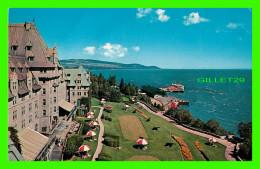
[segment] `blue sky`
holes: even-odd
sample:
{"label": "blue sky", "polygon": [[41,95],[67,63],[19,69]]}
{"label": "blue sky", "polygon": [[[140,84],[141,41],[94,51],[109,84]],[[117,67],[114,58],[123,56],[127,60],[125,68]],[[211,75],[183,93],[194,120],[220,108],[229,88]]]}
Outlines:
{"label": "blue sky", "polygon": [[59,57],[61,59],[93,59],[125,63],[137,63],[148,65],[158,66],[162,68],[177,69],[219,69],[252,68],[252,14],[251,9],[204,9],[178,8],[128,9],[44,9],[9,9],[9,23],[22,23],[27,21],[32,22],[35,18],[35,23],[43,38],[49,47],[53,47],[56,41]]}

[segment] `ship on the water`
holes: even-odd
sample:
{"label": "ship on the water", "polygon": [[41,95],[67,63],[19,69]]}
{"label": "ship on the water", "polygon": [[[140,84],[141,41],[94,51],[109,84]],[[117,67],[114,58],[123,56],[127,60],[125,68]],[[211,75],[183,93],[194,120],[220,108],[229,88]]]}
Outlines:
{"label": "ship on the water", "polygon": [[184,92],[185,88],[184,85],[183,85],[179,83],[173,83],[172,85],[166,88],[158,88],[161,90],[167,92],[182,92],[180,93]]}

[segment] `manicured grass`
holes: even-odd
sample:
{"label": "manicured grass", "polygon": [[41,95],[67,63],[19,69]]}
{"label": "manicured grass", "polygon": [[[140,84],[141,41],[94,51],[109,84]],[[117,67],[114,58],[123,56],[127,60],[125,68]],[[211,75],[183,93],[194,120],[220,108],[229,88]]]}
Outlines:
{"label": "manicured grass", "polygon": [[118,117],[122,133],[124,137],[125,138],[129,140],[133,140],[134,141],[138,140],[140,136],[141,136],[147,139],[148,137],[146,132],[142,124],[137,116],[131,115],[126,115]]}
{"label": "manicured grass", "polygon": [[[91,151],[90,149],[89,154],[92,156],[90,157],[85,158],[87,159],[83,159],[80,157],[76,157],[76,155],[73,159],[73,161],[91,161],[94,154],[96,150],[97,146],[98,140],[92,141],[88,141],[84,139],[83,145],[87,145],[91,147]],[[94,113],[94,117],[95,118],[91,119],[91,121],[96,119],[97,118],[99,114],[100,108],[96,107],[92,107],[92,111],[96,112]],[[96,136],[94,136],[92,137],[98,139],[99,131],[100,130],[94,130],[95,133],[96,131]],[[85,117],[82,118],[82,117],[79,119],[87,120],[87,118]],[[85,138],[88,136],[83,136],[83,138]],[[88,121],[87,124],[89,123]]]}
{"label": "manicured grass", "polygon": [[[215,160],[222,161],[226,160],[224,155],[226,147],[216,142],[217,147],[216,148],[206,145],[208,139],[183,131],[173,125],[167,121],[155,115],[151,114],[144,109],[139,106],[135,106],[140,109],[149,117],[151,117],[151,121],[147,122],[141,114],[137,112],[133,113],[134,109],[130,108],[127,110],[122,110],[124,103],[115,103],[109,102],[108,104],[113,106],[115,108],[111,114],[104,112],[104,115],[110,114],[108,115],[112,117],[112,122],[107,121],[103,119],[103,121],[105,128],[105,133],[109,133],[117,135],[120,137],[120,150],[103,145],[102,151],[111,155],[113,161],[123,161],[132,157],[141,155],[146,156],[152,156],[162,161],[179,161],[183,160],[180,149],[176,142],[171,138],[172,133],[173,134],[181,138],[188,146],[192,154],[194,161],[203,161],[205,160],[195,146],[194,142],[199,141],[205,152],[209,157],[210,159]],[[148,136],[148,143],[149,141],[148,149],[144,151],[143,150],[135,149],[133,146],[137,144],[136,141],[130,140],[127,139],[123,136],[118,118],[126,115],[131,115],[135,116],[139,118],[142,124],[145,129]],[[166,143],[174,143],[170,148],[165,146]],[[153,131],[152,128],[155,127],[160,127],[158,131]]]}
{"label": "manicured grass", "polygon": [[99,106],[100,100],[99,100],[96,98],[92,97],[91,99],[91,103],[92,105],[90,106]]}
{"label": "manicured grass", "polygon": [[126,161],[158,161],[160,160],[154,157],[150,156],[139,155],[141,156],[133,156],[125,160]]}

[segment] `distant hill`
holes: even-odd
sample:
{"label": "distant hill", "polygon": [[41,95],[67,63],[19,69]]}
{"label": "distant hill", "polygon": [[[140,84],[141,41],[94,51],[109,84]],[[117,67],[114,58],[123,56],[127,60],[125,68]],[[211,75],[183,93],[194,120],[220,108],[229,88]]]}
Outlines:
{"label": "distant hill", "polygon": [[81,65],[86,69],[96,70],[100,70],[117,69],[160,69],[159,67],[153,66],[146,66],[139,64],[126,64],[114,62],[110,62],[97,60],[87,59],[69,59],[67,60],[60,60],[61,63],[65,69],[71,69],[78,68],[80,64]]}

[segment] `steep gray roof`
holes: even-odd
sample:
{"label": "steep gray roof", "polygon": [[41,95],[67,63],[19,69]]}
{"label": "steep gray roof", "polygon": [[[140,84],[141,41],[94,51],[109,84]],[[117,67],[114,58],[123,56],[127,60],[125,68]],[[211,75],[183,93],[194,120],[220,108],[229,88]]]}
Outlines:
{"label": "steep gray roof", "polygon": [[[89,74],[87,74],[86,70],[81,66],[80,65],[78,69],[64,69],[64,71],[66,75],[66,76],[65,80],[69,80],[70,82],[68,86],[76,86],[76,80],[79,73],[81,76],[81,82],[82,86],[86,86],[86,87],[90,86],[91,83],[89,78]],[[70,74],[70,76],[67,75]]]}
{"label": "steep gray roof", "polygon": [[8,137],[8,160],[11,161],[24,161],[23,157],[22,156],[15,146],[13,141]]}

